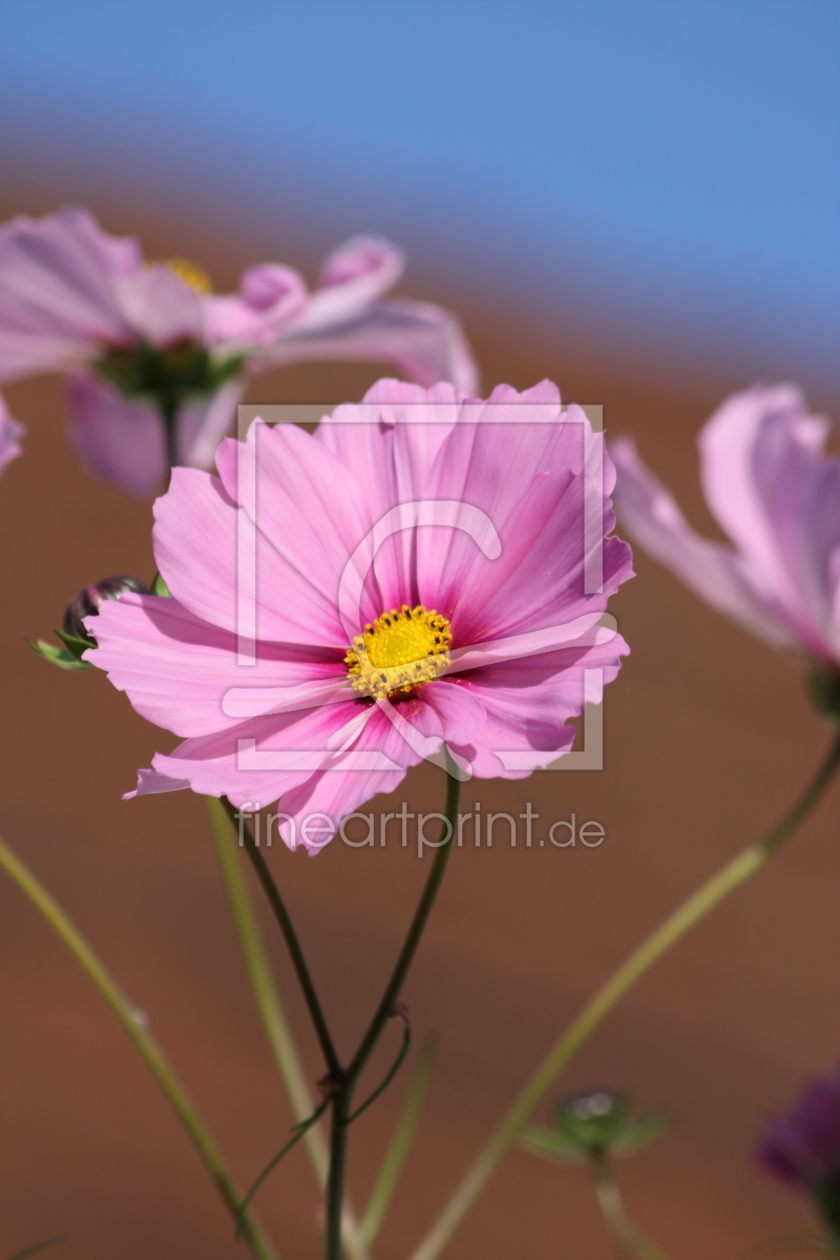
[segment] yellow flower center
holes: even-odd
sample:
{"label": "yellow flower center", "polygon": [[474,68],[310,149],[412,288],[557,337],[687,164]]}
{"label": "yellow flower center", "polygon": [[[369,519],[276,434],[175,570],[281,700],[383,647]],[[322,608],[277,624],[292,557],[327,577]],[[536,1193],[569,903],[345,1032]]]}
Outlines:
{"label": "yellow flower center", "polygon": [[438,678],[450,664],[448,652],[451,636],[450,622],[434,610],[427,610],[421,605],[411,608],[404,604],[401,610],[393,609],[365,627],[363,634],[357,637],[345,656],[350,684],[364,695],[380,700],[399,692],[409,692],[418,685]]}
{"label": "yellow flower center", "polygon": [[201,296],[212,293],[212,283],[208,274],[202,269],[187,259],[177,257],[164,260],[164,265],[181,281]]}

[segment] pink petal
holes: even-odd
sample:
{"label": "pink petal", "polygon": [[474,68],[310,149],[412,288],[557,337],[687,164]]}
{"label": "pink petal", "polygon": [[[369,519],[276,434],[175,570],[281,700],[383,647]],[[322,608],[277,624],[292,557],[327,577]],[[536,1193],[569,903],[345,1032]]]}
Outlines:
{"label": "pink petal", "polygon": [[[385,534],[384,519],[391,509],[424,500],[427,495],[428,477],[438,451],[457,419],[459,404],[463,396],[445,381],[426,391],[419,386],[385,379],[369,389],[361,404],[340,406],[321,422],[315,435],[367,489],[371,524],[383,524],[378,533]],[[371,591],[360,621],[372,620],[385,610],[406,602],[413,605],[419,599],[414,572],[416,543],[411,529],[396,529],[384,543],[377,540],[367,555],[362,578],[370,567]]]}
{"label": "pink petal", "polygon": [[245,377],[241,375],[228,379],[214,394],[202,396],[186,402],[179,410],[177,424],[177,435],[179,460],[182,465],[204,469],[213,469],[218,448],[223,438],[232,432],[237,418],[237,408],[247,384]]}
{"label": "pink petal", "polygon": [[403,253],[395,246],[382,238],[371,236],[357,236],[347,241],[330,255],[323,265],[317,289],[311,296],[300,326],[308,331],[346,322],[360,313],[395,284],[404,270],[405,260]]}
{"label": "pink petal", "polygon": [[139,499],[149,499],[161,488],[167,465],[167,458],[163,422],[155,406],[144,401],[128,399],[91,372],[76,372],[67,382],[67,397],[69,413],[69,441],[88,471],[102,480]]}
{"label": "pink petal", "polygon": [[[157,754],[153,760],[154,770],[172,779],[188,781],[193,791],[215,796],[226,795],[237,807],[249,801],[258,807],[271,803],[296,788],[310,784],[322,773],[337,779],[364,777],[369,772],[356,769],[362,759],[350,751],[334,751],[333,744],[341,741],[342,732],[356,729],[359,715],[371,721],[375,716],[374,708],[362,709],[356,700],[292,713],[272,715],[243,723],[224,731],[186,740],[170,755]],[[384,764],[392,773],[394,764],[373,746],[364,750],[369,761]]]}
{"label": "pink petal", "polygon": [[[156,501],[153,540],[158,567],[174,596],[197,617],[221,629],[274,642],[288,642],[309,646],[346,647],[346,637],[337,617],[335,603],[318,589],[317,583],[285,561],[259,531],[254,532],[244,512],[230,498],[219,479],[197,470],[176,468],[168,493]],[[253,595],[256,626],[249,623],[250,608],[243,614],[243,600]],[[228,439],[221,449],[233,448],[233,454],[244,447]]]}
{"label": "pink petal", "polygon": [[336,756],[329,767],[314,773],[308,780],[286,791],[278,801],[278,811],[287,816],[278,824],[284,840],[292,849],[302,844],[312,853],[319,851],[339,828],[343,820],[376,794],[393,791],[403,779],[406,768],[419,762],[423,754],[415,752],[397,728],[376,706],[368,711],[370,717],[352,748]]}
{"label": "pink petal", "polygon": [[[155,403],[145,399],[128,398],[92,372],[76,372],[68,380],[69,440],[87,469],[97,477],[140,499],[151,499],[162,487],[169,466],[162,417]],[[176,422],[176,442],[179,461],[183,465],[207,467],[212,465],[219,442],[234,424],[237,405],[246,384],[242,377],[234,377],[213,394],[187,401],[179,410]]]}
{"label": "pink petal", "polygon": [[198,293],[178,277],[167,264],[156,264],[144,267],[134,274],[118,278],[115,285],[122,311],[134,330],[153,346],[164,348],[183,340],[200,341],[203,331],[201,299]]}
{"label": "pink petal", "polygon": [[673,498],[639,459],[634,444],[626,438],[611,443],[611,453],[618,473],[615,500],[622,524],[645,550],[682,580],[704,600],[774,646],[795,647],[795,639],[766,581],[759,587],[760,576],[752,572],[740,557],[729,548],[704,539],[691,530]]}
{"label": "pink petal", "polygon": [[217,465],[227,493],[241,505],[255,526],[259,538],[309,589],[317,592],[317,605],[324,610],[324,627],[329,623],[332,644],[348,644],[360,629],[358,606],[354,619],[344,627],[337,615],[340,585],[351,554],[371,528],[370,506],[355,477],[326,447],[293,423],[271,427],[257,421],[249,430],[245,444],[226,442],[218,452]]}
{"label": "pink petal", "polygon": [[828,577],[828,559],[840,536],[840,512],[836,511],[839,464],[821,459],[828,422],[808,414],[801,392],[792,385],[757,387],[728,398],[708,421],[700,436],[701,478],[709,506],[740,549],[753,581],[781,605],[795,639],[810,653],[819,657],[837,655],[840,633],[834,623]]}
{"label": "pink petal", "polygon": [[98,614],[85,623],[99,645],[86,654],[86,660],[107,672],[114,687],[127,693],[134,708],[148,720],[183,737],[196,737],[242,726],[243,720],[281,710],[300,711],[327,703],[357,698],[346,681],[346,667],[339,655],[320,655],[260,644],[255,666],[244,667],[238,661],[236,636],[198,619],[174,599],[125,593],[118,601],[104,601]]}
{"label": "pink petal", "polygon": [[203,299],[204,339],[209,346],[224,342],[245,347],[266,345],[281,335],[303,312],[307,299],[306,286],[298,273],[290,268],[274,264],[260,264],[247,269],[242,276],[238,295],[229,296],[209,296]]}
{"label": "pink petal", "polygon": [[[489,403],[464,403],[459,421],[439,453],[427,492],[430,500],[461,502],[483,513],[500,539],[500,555],[481,554],[473,527],[467,520],[463,529],[429,529],[418,537],[417,563],[421,601],[428,606],[431,602],[452,621],[456,643],[463,645],[577,620],[586,612],[595,621],[604,610],[607,598],[631,573],[629,548],[618,539],[604,539],[614,525],[604,485],[591,475],[592,467],[602,468],[603,450],[596,461],[591,453],[604,445],[578,410],[562,414],[556,387],[548,383],[521,396],[508,388],[495,392]],[[587,577],[592,558],[598,559],[598,580],[589,591]]]}
{"label": "pink petal", "polygon": [[602,632],[596,641],[584,646],[572,646],[546,654],[511,660],[461,676],[470,685],[488,716],[472,740],[453,749],[469,763],[476,777],[524,778],[535,769],[546,766],[571,749],[576,733],[567,720],[582,713],[586,703],[600,703],[604,686],[617,676],[621,657],[629,650],[623,639],[614,632]]}
{"label": "pink petal", "polygon": [[295,327],[266,351],[265,364],[280,366],[297,362],[317,360],[357,360],[392,364],[410,379],[428,387],[439,381],[449,381],[470,395],[477,392],[477,371],[468,343],[456,318],[443,308],[406,299],[380,301],[340,324],[328,324],[310,329]]}
{"label": "pink petal", "polygon": [[134,242],[104,235],[94,219],[83,210],[67,209],[37,221],[20,216],[0,228],[0,381],[36,372],[54,370],[97,355],[103,344],[128,345],[136,336],[121,310],[115,291],[115,281],[140,267],[139,253]]}

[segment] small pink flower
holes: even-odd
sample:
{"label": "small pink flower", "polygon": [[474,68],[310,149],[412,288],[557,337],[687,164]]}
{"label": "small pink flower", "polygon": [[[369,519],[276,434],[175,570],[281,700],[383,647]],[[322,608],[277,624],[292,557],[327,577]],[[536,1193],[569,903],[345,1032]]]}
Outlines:
{"label": "small pink flower", "polygon": [[24,428],[12,418],[2,397],[0,395],[0,472],[10,462],[22,453],[19,439],[23,436]]}
{"label": "small pink flower", "polygon": [[[404,258],[393,245],[376,237],[354,237],[326,260],[318,287],[310,293],[297,271],[275,264],[254,265],[244,272],[236,295],[212,295],[205,275],[182,260],[145,264],[135,240],[108,236],[84,209],[66,209],[38,221],[20,217],[0,228],[0,382],[56,369],[70,374],[70,439],[91,471],[136,495],[147,496],[162,482],[171,455],[190,465],[209,467],[220,436],[229,431],[249,373],[302,360],[361,359],[390,362],[424,386],[445,379],[471,391],[477,383],[474,364],[457,320],[441,308],[411,301],[382,299],[402,273]],[[168,448],[161,409],[170,411],[174,435]]]}
{"label": "small pink flower", "polygon": [[840,460],[823,453],[830,423],[808,413],[802,394],[792,385],[757,387],[726,399],[700,433],[701,481],[709,507],[734,546],[705,540],[691,529],[670,494],[638,459],[633,443],[625,438],[610,444],[617,471],[616,508],[631,537],[707,602],[774,647],[793,649],[834,670],[840,663]]}
{"label": "small pink flower", "polygon": [[[600,699],[628,647],[614,631],[599,624],[609,597],[632,572],[629,547],[614,536],[609,497],[614,475],[602,443],[577,407],[563,412],[556,387],[547,382],[521,395],[503,385],[485,404],[443,383],[431,389],[382,380],[359,405],[341,406],[311,436],[293,425],[252,425],[245,444],[226,439],[216,455],[220,479],[196,470],[175,469],[170,491],[155,504],[154,555],[173,599],[129,594],[104,605],[88,625],[99,646],[85,657],[104,670],[143,716],[185,738],[171,755],[157,755],[137,786],[140,793],[188,788],[240,804],[280,800],[286,843],[318,848],[348,813],[379,791],[392,791],[408,768],[446,743],[461,765],[481,777],[524,777],[570,750],[575,732],[567,720]],[[305,817],[325,815],[319,835],[306,834]]]}

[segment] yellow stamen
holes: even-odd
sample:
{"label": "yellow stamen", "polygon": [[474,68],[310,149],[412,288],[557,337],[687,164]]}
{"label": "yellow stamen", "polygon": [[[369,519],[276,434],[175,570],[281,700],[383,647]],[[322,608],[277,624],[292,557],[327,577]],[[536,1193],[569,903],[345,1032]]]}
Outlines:
{"label": "yellow stamen", "polygon": [[175,257],[164,260],[164,264],[175,276],[201,296],[212,293],[212,283],[208,274],[202,269],[188,260],[180,257]]}
{"label": "yellow stamen", "polygon": [[450,664],[448,650],[452,635],[449,621],[434,610],[426,610],[421,604],[413,608],[403,604],[401,610],[393,609],[365,627],[363,634],[357,637],[345,656],[350,684],[360,692],[377,700],[399,693],[409,693],[414,687],[438,678]]}

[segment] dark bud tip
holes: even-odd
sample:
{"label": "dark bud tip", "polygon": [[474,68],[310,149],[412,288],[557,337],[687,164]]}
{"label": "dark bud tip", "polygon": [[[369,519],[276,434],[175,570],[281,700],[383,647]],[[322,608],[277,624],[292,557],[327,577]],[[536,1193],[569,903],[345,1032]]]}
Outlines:
{"label": "dark bud tip", "polygon": [[564,1100],[558,1105],[555,1115],[555,1122],[560,1131],[582,1148],[592,1151],[604,1150],[609,1147],[621,1128],[627,1115],[627,1100],[623,1095],[603,1089],[596,1089],[577,1094]]}
{"label": "dark bud tip", "polygon": [[840,725],[840,669],[836,666],[814,662],[811,667],[809,677],[809,688],[812,701],[823,719],[834,725]]}
{"label": "dark bud tip", "polygon": [[97,614],[103,601],[118,599],[126,591],[149,594],[149,588],[141,579],[128,575],[113,575],[87,587],[77,594],[67,607],[63,616],[62,627],[66,634],[81,640],[92,639],[84,624],[84,618]]}

